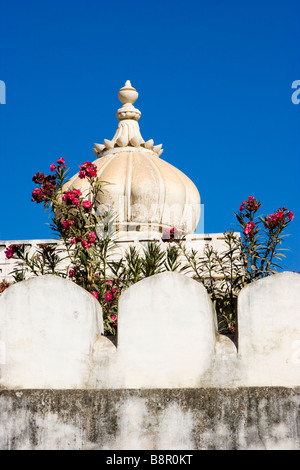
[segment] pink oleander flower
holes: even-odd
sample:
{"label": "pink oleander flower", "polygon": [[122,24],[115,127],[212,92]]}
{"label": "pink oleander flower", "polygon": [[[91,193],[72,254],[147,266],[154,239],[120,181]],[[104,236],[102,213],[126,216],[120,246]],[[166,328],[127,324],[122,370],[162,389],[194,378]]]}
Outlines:
{"label": "pink oleander flower", "polygon": [[44,201],[46,201],[51,198],[56,188],[56,184],[55,179],[57,178],[53,175],[49,175],[47,176],[39,172],[37,174],[32,177],[33,181],[37,183],[42,185],[41,188],[34,188],[31,201],[34,202],[40,203]]}
{"label": "pink oleander flower", "polygon": [[50,169],[53,173],[55,171],[57,167],[56,166],[54,163],[50,165]]}
{"label": "pink oleander flower", "polygon": [[81,243],[83,248],[86,249],[91,248],[96,239],[96,234],[93,232],[91,232],[91,233],[87,235],[86,240],[82,240]]}
{"label": "pink oleander flower", "polygon": [[[46,175],[40,172],[38,172],[32,177],[32,181],[33,181],[37,184],[43,184],[45,181],[47,177]],[[54,178],[55,180],[55,177]]]}
{"label": "pink oleander flower", "polygon": [[70,239],[70,243],[72,244],[76,244],[76,239],[77,238],[73,237]]}
{"label": "pink oleander flower", "polygon": [[93,243],[95,242],[97,236],[96,235],[94,232],[91,232],[88,236],[90,242]]}
{"label": "pink oleander flower", "polygon": [[79,173],[79,178],[83,179],[83,178],[87,177],[94,178],[92,177],[97,177],[97,167],[96,165],[91,163],[92,162],[86,162],[82,165],[81,165]]}
{"label": "pink oleander flower", "polygon": [[108,280],[107,282],[106,280],[106,285],[110,285],[114,283],[110,280]]}
{"label": "pink oleander flower", "polygon": [[64,192],[62,199],[67,205],[72,205],[79,206],[80,204],[80,202],[77,196],[79,196],[81,195],[81,191],[76,189],[72,189],[74,190]]}
{"label": "pink oleander flower", "polygon": [[68,221],[63,220],[62,223],[63,226],[65,230],[69,230],[70,228],[74,223],[74,221],[72,220],[66,220]]}
{"label": "pink oleander flower", "polygon": [[82,206],[83,204],[84,209],[89,210],[92,208],[92,205],[90,201],[86,200],[84,200]]}
{"label": "pink oleander flower", "polygon": [[285,226],[288,222],[289,219],[289,221],[293,220],[294,216],[292,212],[287,210],[287,208],[283,206],[282,210],[280,207],[275,213],[269,215],[265,220],[264,222],[264,226],[270,230],[272,230],[276,228]]}
{"label": "pink oleander flower", "polygon": [[243,201],[239,208],[240,212],[242,212],[246,209],[245,208],[250,212],[255,212],[259,209],[260,205],[261,205],[259,201],[254,198],[254,196],[249,196],[247,201]]}
{"label": "pink oleander flower", "polygon": [[241,213],[245,208],[245,206],[247,202],[245,201],[244,200],[242,204],[241,204],[239,209]]}
{"label": "pink oleander flower", "polygon": [[31,201],[34,202],[34,201],[39,202],[46,199],[46,198],[42,193],[41,189],[39,188],[34,188],[34,190],[32,192],[32,197]]}
{"label": "pink oleander flower", "polygon": [[60,158],[57,160],[57,164],[61,166],[62,166],[63,169],[66,169],[65,160],[64,158]]}
{"label": "pink oleander flower", "polygon": [[116,315],[112,315],[111,318],[112,321],[114,322],[112,326],[115,327],[117,326],[117,320],[118,322],[117,317]]}
{"label": "pink oleander flower", "polygon": [[94,291],[90,293],[96,298],[97,300],[99,296],[99,295],[97,291]]}
{"label": "pink oleander flower", "polygon": [[83,240],[82,239],[81,244],[84,249],[87,249],[91,247],[93,245],[85,240]]}
{"label": "pink oleander flower", "polygon": [[107,291],[105,295],[105,301],[108,302],[112,300],[112,295],[110,291]]}
{"label": "pink oleander flower", "polygon": [[256,231],[255,228],[256,226],[254,222],[250,221],[251,222],[247,222],[245,228],[243,232],[245,236],[247,236],[249,235],[250,237],[257,233],[257,229]]}
{"label": "pink oleander flower", "polygon": [[162,236],[162,241],[171,241],[171,242],[178,237],[178,232],[175,226],[170,229],[165,229]]}
{"label": "pink oleander flower", "polygon": [[69,273],[69,277],[71,278],[74,277],[74,270],[72,269],[70,269],[68,275]]}
{"label": "pink oleander flower", "polygon": [[13,256],[17,251],[17,246],[12,244],[12,245],[9,246],[5,251],[5,255],[7,259],[9,259],[13,257]]}

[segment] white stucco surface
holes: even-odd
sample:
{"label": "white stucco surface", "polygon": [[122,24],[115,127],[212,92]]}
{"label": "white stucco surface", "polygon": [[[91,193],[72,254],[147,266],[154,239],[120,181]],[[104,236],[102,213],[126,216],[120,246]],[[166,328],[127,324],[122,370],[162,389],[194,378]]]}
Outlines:
{"label": "white stucco surface", "polygon": [[300,387],[300,275],[288,272],[275,275],[256,282],[244,288],[240,293],[238,303],[238,347],[227,337],[216,332],[216,316],[210,299],[203,285],[188,277],[177,273],[165,272],[145,279],[132,286],[122,294],[119,301],[118,337],[115,342],[102,335],[103,331],[102,311],[100,305],[93,296],[70,281],[51,275],[41,276],[18,283],[8,288],[0,297],[0,389],[166,389],[195,388],[204,387],[233,388],[259,386]]}
{"label": "white stucco surface", "polygon": [[16,387],[25,388],[85,388],[90,372],[90,360],[93,346],[97,337],[103,330],[102,312],[100,305],[93,296],[80,287],[70,281],[51,275],[46,275],[33,278],[16,284],[8,288],[0,298],[0,341],[1,347],[0,386],[10,388]]}
{"label": "white stucco surface", "polygon": [[276,385],[289,386],[300,385],[300,275],[292,272],[284,272],[263,279],[249,285],[240,292],[238,300],[238,329],[239,333],[238,348],[238,356],[241,366],[242,378],[244,385]]}
{"label": "white stucco surface", "polygon": [[214,357],[216,338],[216,316],[210,299],[203,285],[183,275],[172,272],[165,272],[145,279],[131,287],[121,296],[119,304],[119,330],[117,354],[119,369],[127,372],[123,375],[124,387],[185,387],[196,386],[200,384],[200,379],[209,368],[212,363]]}

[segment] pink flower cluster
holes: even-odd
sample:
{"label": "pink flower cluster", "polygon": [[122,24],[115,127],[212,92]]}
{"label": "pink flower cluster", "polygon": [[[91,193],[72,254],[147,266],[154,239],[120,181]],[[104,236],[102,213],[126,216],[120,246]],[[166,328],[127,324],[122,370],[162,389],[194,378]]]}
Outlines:
{"label": "pink flower cluster", "polygon": [[108,290],[105,295],[105,300],[106,302],[110,302],[113,298],[113,297],[112,293]]}
{"label": "pink flower cluster", "polygon": [[256,229],[256,225],[253,221],[249,221],[248,223],[247,221],[245,228],[243,232],[245,236],[253,237],[257,232],[258,234],[258,229]]}
{"label": "pink flower cluster", "polygon": [[87,249],[91,247],[95,241],[96,239],[96,234],[93,232],[91,232],[91,233],[87,235],[86,240],[81,240],[81,244],[84,249]]}
{"label": "pink flower cluster", "polygon": [[[116,280],[110,281],[112,280],[108,280],[106,283],[106,290],[107,288],[104,298],[107,303],[111,303],[116,300],[119,294],[120,294],[120,290],[118,285],[118,281]],[[117,316],[115,315],[111,315],[111,319],[113,323],[112,326],[115,327],[117,326]]]}
{"label": "pink flower cluster", "polygon": [[42,187],[38,188],[34,188],[31,201],[34,202],[34,201],[38,203],[44,202],[51,198],[56,188],[56,176],[50,175],[46,175],[40,172],[39,172],[34,175],[32,179],[35,183],[40,185]]}
{"label": "pink flower cluster", "polygon": [[13,245],[13,244],[9,246],[5,251],[6,258],[8,259],[12,258],[15,253],[17,253],[18,249],[18,245]]}
{"label": "pink flower cluster", "polygon": [[86,239],[82,239],[82,237],[73,237],[70,239],[70,243],[72,244],[76,244],[77,242],[81,242],[82,247],[85,249],[91,248],[97,237],[95,233],[93,231],[86,236]]}
{"label": "pink flower cluster", "polygon": [[279,208],[276,212],[270,215],[265,219],[264,224],[265,228],[271,229],[271,230],[278,227],[279,226],[285,226],[288,221],[292,221],[294,218],[294,214],[285,207],[281,208]]}
{"label": "pink flower cluster", "polygon": [[106,282],[106,289],[105,300],[108,302],[114,300],[116,297],[120,292],[120,290],[117,285],[114,284],[118,282],[116,280],[112,281],[113,280],[109,280],[107,281]]}
{"label": "pink flower cluster", "polygon": [[170,229],[167,229],[163,232],[162,239],[165,243],[167,241],[171,242],[175,240],[174,239],[178,238],[178,232],[176,228],[177,227],[174,227]]}
{"label": "pink flower cluster", "polygon": [[62,223],[63,226],[65,230],[69,230],[72,225],[74,225],[75,222],[74,221],[69,219],[70,220],[65,221],[67,220],[63,220]]}
{"label": "pink flower cluster", "polygon": [[62,197],[62,199],[67,205],[71,205],[80,206],[80,202],[78,198],[78,196],[81,196],[81,190],[77,189],[74,189],[70,191],[65,191]]}
{"label": "pink flower cluster", "polygon": [[47,197],[44,193],[41,188],[34,188],[34,190],[32,192],[32,197],[31,201],[34,202],[35,200],[35,202],[39,203],[46,200],[47,198]]}
{"label": "pink flower cluster", "polygon": [[66,169],[65,159],[63,158],[59,158],[56,163],[55,165],[54,163],[50,165],[50,169],[52,172],[56,171],[57,167],[56,164],[61,167],[61,168]]}
{"label": "pink flower cluster", "polygon": [[92,203],[88,200],[84,200],[82,206],[83,204],[83,207],[87,212],[92,209]]}
{"label": "pink flower cluster", "polygon": [[239,209],[241,212],[245,210],[245,208],[250,212],[256,212],[260,206],[261,205],[253,196],[249,196],[248,199],[248,200],[242,202],[242,203]]}
{"label": "pink flower cluster", "polygon": [[95,164],[91,164],[93,163],[87,161],[81,165],[79,173],[79,178],[84,179],[82,178],[88,177],[90,178],[97,177],[97,167]]}

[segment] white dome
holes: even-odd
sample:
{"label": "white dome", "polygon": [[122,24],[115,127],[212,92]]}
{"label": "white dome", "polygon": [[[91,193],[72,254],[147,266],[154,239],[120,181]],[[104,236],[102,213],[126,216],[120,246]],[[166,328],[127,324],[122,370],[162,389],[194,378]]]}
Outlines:
{"label": "white dome", "polygon": [[[99,158],[93,162],[98,167],[98,180],[111,183],[105,187],[105,191],[98,200],[99,205],[112,206],[117,217],[117,223],[116,228],[120,235],[124,235],[124,232],[141,232],[148,235],[161,235],[165,229],[175,227],[183,233],[193,233],[198,223],[200,216],[200,195],[194,183],[181,171],[159,157],[162,152],[161,145],[154,145],[153,139],[145,142],[141,136],[137,121],[142,113],[133,106],[138,94],[128,80],[119,93],[119,98],[124,105],[117,112],[117,116],[120,122],[116,134],[111,141],[105,139],[103,145],[95,144],[94,152]],[[64,189],[76,188],[85,191],[88,184],[87,180],[79,178],[78,173],[67,182]]]}

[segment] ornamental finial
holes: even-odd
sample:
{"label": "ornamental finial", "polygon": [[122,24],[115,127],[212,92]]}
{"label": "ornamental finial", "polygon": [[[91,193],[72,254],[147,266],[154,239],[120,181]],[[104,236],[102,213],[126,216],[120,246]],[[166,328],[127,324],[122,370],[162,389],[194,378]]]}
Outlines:
{"label": "ornamental finial", "polygon": [[133,106],[139,95],[135,88],[132,87],[130,80],[127,80],[124,87],[121,88],[118,93],[118,97],[122,104],[123,104],[122,108],[118,109],[117,113],[117,117],[119,121],[126,119],[132,119],[138,121],[141,115],[141,112]]}
{"label": "ornamental finial", "polygon": [[103,144],[93,144],[96,146],[93,150],[96,156],[101,157],[106,150],[112,150],[117,147],[142,147],[148,150],[151,150],[159,156],[163,153],[162,145],[155,145],[152,139],[145,142],[140,133],[138,121],[141,116],[141,112],[133,106],[139,95],[135,88],[132,87],[130,80],[127,80],[122,88],[118,91],[118,97],[123,105],[120,109],[118,109],[116,114],[119,121],[120,121],[115,135],[112,140],[104,139]]}
{"label": "ornamental finial", "polygon": [[118,97],[122,104],[126,104],[129,103],[133,104],[137,99],[139,95],[135,88],[132,87],[131,84],[130,80],[127,80],[124,87],[121,88],[118,93]]}

